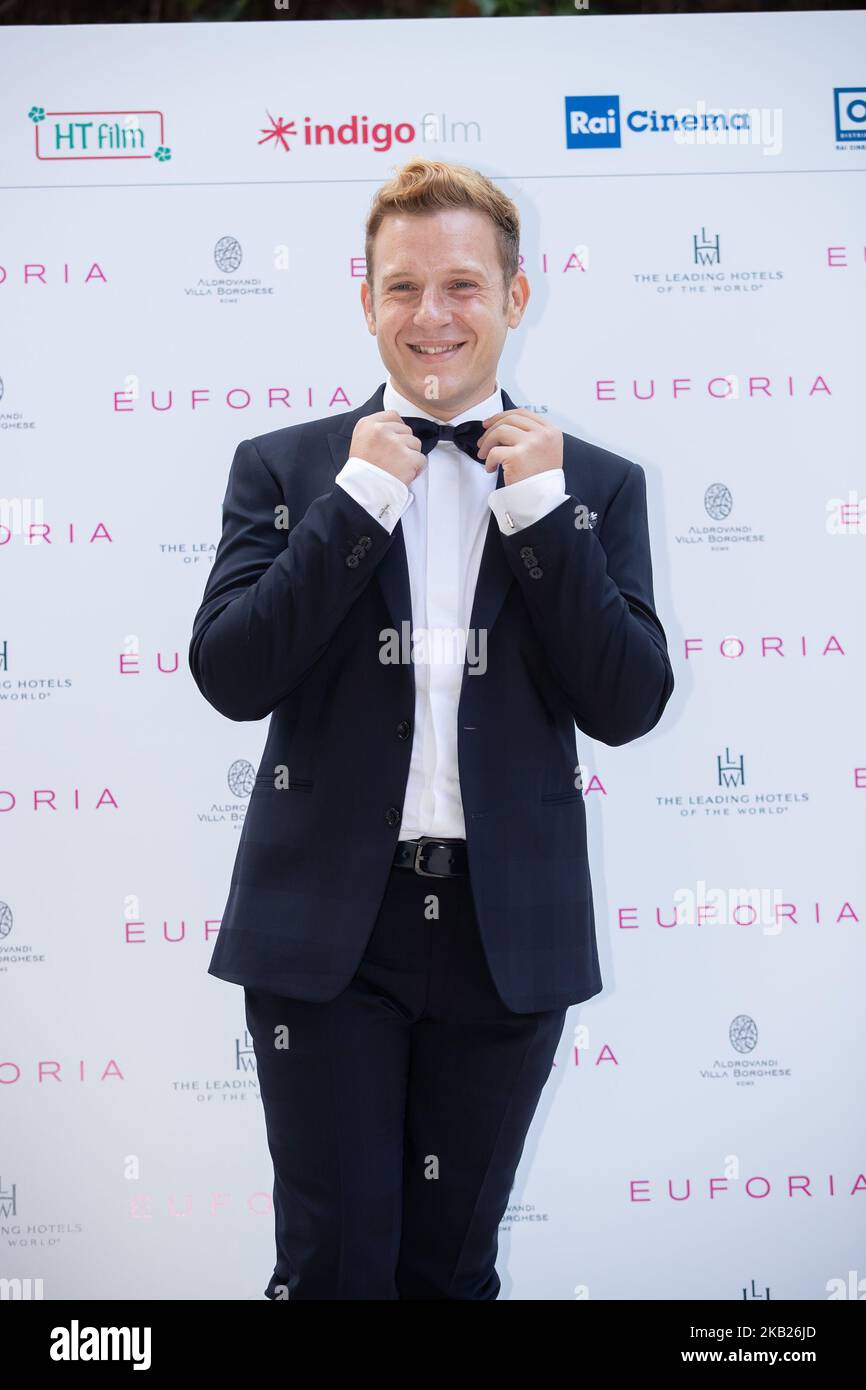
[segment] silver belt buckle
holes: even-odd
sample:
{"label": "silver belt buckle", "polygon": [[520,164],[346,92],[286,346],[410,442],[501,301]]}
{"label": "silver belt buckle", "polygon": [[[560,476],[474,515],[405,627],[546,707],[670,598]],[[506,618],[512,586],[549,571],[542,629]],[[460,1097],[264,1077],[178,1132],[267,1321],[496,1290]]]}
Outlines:
{"label": "silver belt buckle", "polygon": [[436,842],[436,837],[421,836],[416,845],[413,868],[416,873],[421,876],[436,877],[443,877],[449,875],[438,874],[432,871],[424,870],[420,865],[420,858],[421,852],[424,846],[429,843]]}

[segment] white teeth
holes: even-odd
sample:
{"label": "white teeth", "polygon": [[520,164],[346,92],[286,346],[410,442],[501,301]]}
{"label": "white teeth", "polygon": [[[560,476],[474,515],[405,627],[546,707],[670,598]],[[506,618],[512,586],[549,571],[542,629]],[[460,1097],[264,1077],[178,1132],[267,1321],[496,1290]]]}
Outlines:
{"label": "white teeth", "polygon": [[454,344],[443,347],[423,347],[415,345],[410,345],[414,351],[430,355],[440,355],[445,352],[450,352],[463,344]]}

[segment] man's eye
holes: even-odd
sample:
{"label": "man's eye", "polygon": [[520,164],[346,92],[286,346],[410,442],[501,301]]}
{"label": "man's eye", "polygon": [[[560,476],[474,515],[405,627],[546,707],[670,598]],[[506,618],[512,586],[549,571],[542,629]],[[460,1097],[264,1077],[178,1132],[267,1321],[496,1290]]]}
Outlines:
{"label": "man's eye", "polygon": [[[406,289],[411,289],[412,287],[410,282],[403,282],[391,286],[390,289],[392,292]],[[474,282],[464,281],[454,282],[455,287],[464,287],[473,288],[475,287]]]}

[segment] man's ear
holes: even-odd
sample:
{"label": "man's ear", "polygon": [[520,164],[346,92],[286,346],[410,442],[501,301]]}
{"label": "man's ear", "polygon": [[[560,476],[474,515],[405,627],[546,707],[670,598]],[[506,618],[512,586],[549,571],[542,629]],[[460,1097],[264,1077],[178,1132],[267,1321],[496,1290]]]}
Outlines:
{"label": "man's ear", "polygon": [[[372,298],[372,290],[368,282],[364,279],[360,288],[360,293],[367,323],[368,328],[371,333],[375,334],[376,330]],[[365,286],[367,292],[365,295]]]}

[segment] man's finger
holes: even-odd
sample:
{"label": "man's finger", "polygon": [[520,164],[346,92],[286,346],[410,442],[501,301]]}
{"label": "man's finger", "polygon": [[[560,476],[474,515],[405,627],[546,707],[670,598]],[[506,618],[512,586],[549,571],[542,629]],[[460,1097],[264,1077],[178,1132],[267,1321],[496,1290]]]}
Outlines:
{"label": "man's finger", "polygon": [[541,422],[534,418],[526,415],[517,417],[515,411],[499,412],[481,423],[487,426],[477,442],[479,448],[488,442],[491,435],[502,424],[514,426],[524,432],[531,432],[534,426],[538,426]]}
{"label": "man's finger", "polygon": [[542,424],[532,412],[515,409],[503,412],[499,412],[481,421],[485,428],[485,432],[481,439],[485,438],[487,434],[497,423],[506,422],[527,431]]}
{"label": "man's finger", "polygon": [[515,424],[507,420],[502,420],[499,424],[491,426],[479,439],[477,447],[479,454],[490,446],[502,445],[511,446],[520,442],[524,431],[518,429]]}

